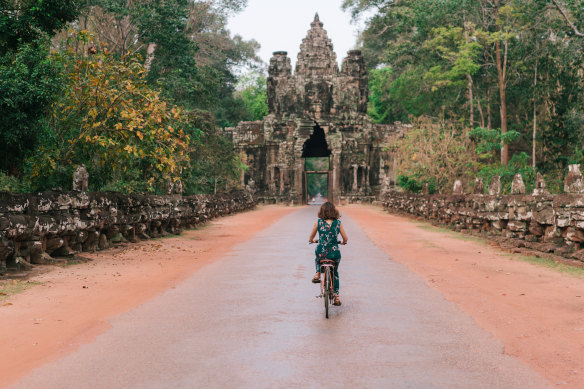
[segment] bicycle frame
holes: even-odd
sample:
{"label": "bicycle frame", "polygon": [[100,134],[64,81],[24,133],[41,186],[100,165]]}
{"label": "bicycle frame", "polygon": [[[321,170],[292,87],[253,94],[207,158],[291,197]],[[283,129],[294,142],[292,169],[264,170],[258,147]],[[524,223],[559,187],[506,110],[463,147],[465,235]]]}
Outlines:
{"label": "bicycle frame", "polygon": [[[331,295],[333,294],[334,290],[334,280],[332,279],[334,274],[334,262],[335,261],[326,259],[321,261],[320,267],[321,269],[321,273],[325,274],[325,276],[328,270],[328,275],[330,279],[330,288]],[[324,288],[326,276],[325,278],[324,276],[321,282],[321,293],[324,297]]]}
{"label": "bicycle frame", "polygon": [[325,308],[325,316],[328,320],[329,314],[329,305],[333,304],[334,296],[334,281],[333,279],[335,262],[332,260],[325,259],[320,261],[320,269],[324,274],[323,280],[321,282],[321,296],[323,297]]}

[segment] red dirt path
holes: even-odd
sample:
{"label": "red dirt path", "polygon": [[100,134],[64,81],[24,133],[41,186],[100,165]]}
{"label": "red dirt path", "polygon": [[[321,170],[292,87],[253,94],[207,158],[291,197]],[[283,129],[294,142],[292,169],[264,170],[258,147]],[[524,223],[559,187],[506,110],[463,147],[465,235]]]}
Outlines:
{"label": "red dirt path", "polygon": [[555,385],[564,388],[584,388],[584,279],[524,262],[497,249],[475,241],[463,240],[452,234],[429,230],[407,218],[384,213],[380,208],[364,206],[346,206],[341,210],[359,224],[373,242],[395,260],[426,279],[428,284],[473,317],[477,323],[503,342],[506,354],[513,356],[530,366]]}
{"label": "red dirt path", "polygon": [[182,236],[144,242],[95,254],[83,254],[94,260],[85,264],[58,269],[32,279],[42,283],[8,299],[0,304],[0,387],[6,386],[24,376],[35,368],[71,352],[109,328],[107,319],[137,306],[183,280],[203,266],[219,258],[237,244],[244,242],[288,213],[292,212],[294,208],[267,206],[257,210],[217,219],[201,229],[184,232]]}

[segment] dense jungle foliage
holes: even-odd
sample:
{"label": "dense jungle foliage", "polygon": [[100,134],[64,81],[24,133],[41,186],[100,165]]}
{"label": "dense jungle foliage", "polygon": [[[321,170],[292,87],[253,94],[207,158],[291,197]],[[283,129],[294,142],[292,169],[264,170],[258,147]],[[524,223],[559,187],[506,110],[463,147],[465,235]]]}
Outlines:
{"label": "dense jungle foliage", "polygon": [[[72,172],[83,163],[90,173],[90,190],[162,193],[168,181],[181,180],[187,194],[228,190],[238,185],[241,169],[245,168],[229,141],[222,134],[222,128],[235,125],[242,120],[257,120],[265,115],[265,83],[261,75],[261,62],[257,56],[258,43],[234,36],[226,29],[227,17],[245,8],[247,0],[0,0],[0,163],[0,191],[37,191],[54,188],[71,189]],[[252,69],[246,84],[236,90],[238,68]]]}
{"label": "dense jungle foliage", "polygon": [[370,73],[370,96],[369,115],[378,123],[404,122],[412,124],[412,131],[390,146],[397,152],[400,175],[399,184],[409,190],[418,191],[426,181],[434,191],[450,192],[453,180],[459,175],[467,185],[477,176],[483,177],[487,184],[493,175],[500,175],[507,188],[514,173],[523,172],[528,188],[532,186],[536,170],[543,173],[550,189],[559,192],[567,164],[583,162],[584,106],[584,0],[344,0],[343,7],[356,18],[365,18],[366,26],[360,35],[360,42]]}

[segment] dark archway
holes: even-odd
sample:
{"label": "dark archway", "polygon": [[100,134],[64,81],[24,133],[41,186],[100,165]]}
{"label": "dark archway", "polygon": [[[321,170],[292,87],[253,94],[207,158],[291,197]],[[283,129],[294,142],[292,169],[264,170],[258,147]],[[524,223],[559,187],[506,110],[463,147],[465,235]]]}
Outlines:
{"label": "dark archway", "polygon": [[304,158],[305,167],[303,187],[303,202],[310,204],[320,204],[328,199],[329,191],[330,163],[331,150],[329,148],[325,136],[324,130],[316,122],[312,134],[303,146],[302,158]]}
{"label": "dark archway", "polygon": [[304,143],[303,148],[302,158],[321,157],[329,157],[331,154],[331,152],[326,141],[324,130],[317,124],[313,128],[313,132],[309,139]]}

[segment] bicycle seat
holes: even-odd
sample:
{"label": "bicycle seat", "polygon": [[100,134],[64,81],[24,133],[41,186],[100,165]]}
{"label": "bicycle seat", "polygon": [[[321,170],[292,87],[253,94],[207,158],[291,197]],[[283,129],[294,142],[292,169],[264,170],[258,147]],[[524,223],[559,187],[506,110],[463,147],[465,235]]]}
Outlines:
{"label": "bicycle seat", "polygon": [[320,262],[321,265],[326,264],[330,264],[334,265],[335,263],[335,261],[331,259],[324,259],[320,260]]}

